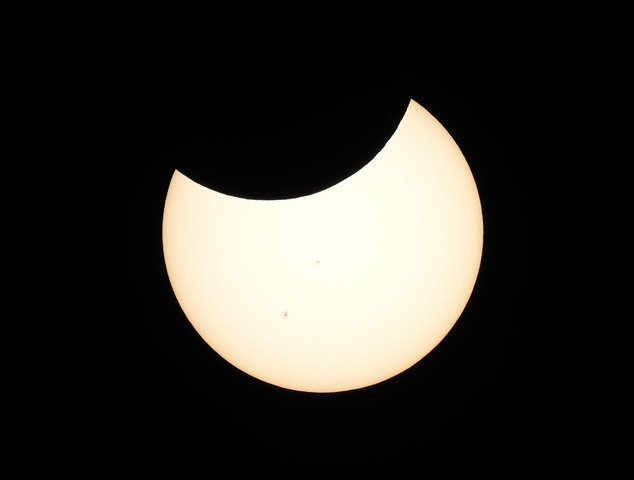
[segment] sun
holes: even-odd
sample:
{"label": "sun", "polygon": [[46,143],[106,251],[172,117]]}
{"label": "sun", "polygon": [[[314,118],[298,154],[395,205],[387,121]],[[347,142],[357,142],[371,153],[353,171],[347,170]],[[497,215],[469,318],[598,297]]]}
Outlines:
{"label": "sun", "polygon": [[344,181],[315,194],[285,200],[254,200],[225,195],[198,184],[175,170],[166,197],[163,221],[164,256],[171,285],[184,313],[205,342],[231,364],[259,380],[288,389],[313,392],[333,392],[363,388],[386,380],[413,366],[438,345],[456,323],[471,296],[478,274],[483,246],[483,219],[477,187],[466,159],[448,132],[429,112],[412,100],[392,137],[372,161]]}

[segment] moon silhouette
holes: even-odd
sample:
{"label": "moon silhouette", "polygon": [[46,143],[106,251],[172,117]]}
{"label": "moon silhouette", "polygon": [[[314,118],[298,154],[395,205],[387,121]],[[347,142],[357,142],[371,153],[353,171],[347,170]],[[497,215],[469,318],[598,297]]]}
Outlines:
{"label": "moon silhouette", "polygon": [[232,196],[204,187],[175,169],[168,189],[164,208],[162,237],[165,263],[171,285],[182,310],[202,339],[227,362],[257,379],[286,389],[323,393],[360,389],[390,379],[416,364],[441,342],[458,320],[471,296],[479,270],[483,245],[483,217],[476,183],[465,157],[446,129],[424,107],[411,100],[394,134],[374,158],[354,174],[323,191],[291,199],[255,200]]}

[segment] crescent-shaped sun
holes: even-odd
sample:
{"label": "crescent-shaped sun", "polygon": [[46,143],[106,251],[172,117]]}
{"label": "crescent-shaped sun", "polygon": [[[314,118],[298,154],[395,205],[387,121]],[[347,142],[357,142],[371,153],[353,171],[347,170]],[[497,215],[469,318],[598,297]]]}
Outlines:
{"label": "crescent-shaped sun", "polygon": [[201,186],[175,170],[165,200],[162,235],[166,268],[176,297],[187,318],[208,345],[231,364],[259,380],[288,389],[312,392],[331,392],[358,389],[387,380],[416,364],[446,336],[462,313],[472,293],[480,266],[483,244],[483,219],[477,187],[466,159],[449,133],[427,110],[412,100],[392,137],[372,161],[346,180],[315,194],[287,200],[252,200],[229,196]]}

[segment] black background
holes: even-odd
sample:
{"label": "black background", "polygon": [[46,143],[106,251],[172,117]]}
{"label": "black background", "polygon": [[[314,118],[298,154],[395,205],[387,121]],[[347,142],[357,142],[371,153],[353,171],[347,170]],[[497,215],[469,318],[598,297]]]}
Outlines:
{"label": "black background", "polygon": [[[41,420],[24,445],[42,452],[41,463],[51,470],[90,479],[100,474],[148,478],[161,472],[172,478],[213,478],[257,472],[293,474],[352,472],[439,478],[459,473],[475,478],[542,478],[548,472],[573,473],[617,464],[623,453],[617,448],[605,451],[609,412],[598,399],[617,397],[617,390],[599,366],[595,352],[616,315],[602,297],[612,263],[607,233],[612,203],[622,196],[625,184],[610,156],[592,139],[612,117],[599,116],[611,90],[604,85],[590,96],[591,76],[617,76],[618,65],[599,26],[613,34],[619,13],[556,12],[526,7],[513,10],[373,2],[342,2],[333,6],[310,2],[291,7],[240,5],[194,11],[164,9],[55,12],[65,18],[39,45],[43,120],[55,130],[54,157],[48,161],[52,184],[53,286],[58,293],[51,325],[55,349],[43,362],[34,398]],[[393,132],[410,97],[428,109],[452,134],[471,166],[482,199],[485,233],[482,267],[471,299],[452,332],[418,364],[394,378],[363,390],[323,395],[289,391],[263,383],[235,369],[206,346],[181,312],[167,279],[161,248],[161,210],[172,172],[177,167],[211,188],[255,199],[289,197],[315,192],[349,175],[372,158]]]}

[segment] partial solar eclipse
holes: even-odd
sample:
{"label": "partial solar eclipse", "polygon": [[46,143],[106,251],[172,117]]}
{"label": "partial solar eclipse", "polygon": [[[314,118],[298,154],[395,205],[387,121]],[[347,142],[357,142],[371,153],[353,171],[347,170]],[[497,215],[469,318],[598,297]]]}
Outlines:
{"label": "partial solar eclipse", "polygon": [[425,109],[412,99],[394,134],[375,158],[353,175],[323,191],[298,198],[278,200],[252,200],[227,195],[202,186],[175,170],[165,200],[162,236],[165,262],[171,285],[182,310],[202,339],[231,365],[264,382],[291,390],[325,393],[364,388],[392,378],[416,364],[441,342],[461,315],[473,291],[480,266],[483,244],[483,219],[477,187],[467,161],[448,131]]}

